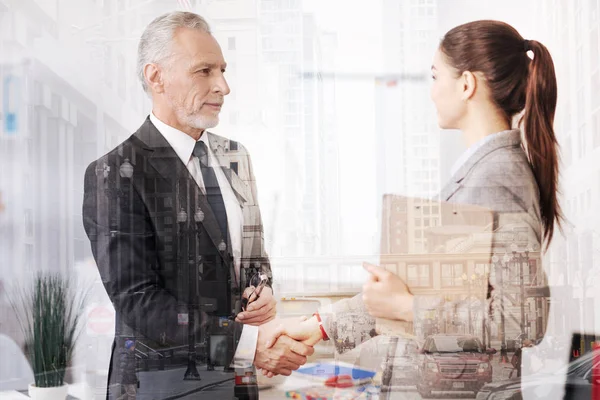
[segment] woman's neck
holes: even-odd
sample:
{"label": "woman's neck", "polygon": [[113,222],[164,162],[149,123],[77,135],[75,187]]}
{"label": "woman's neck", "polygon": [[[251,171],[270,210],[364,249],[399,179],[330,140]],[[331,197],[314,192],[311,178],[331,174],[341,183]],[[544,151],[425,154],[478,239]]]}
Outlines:
{"label": "woman's neck", "polygon": [[510,123],[496,113],[488,112],[479,112],[473,117],[469,118],[461,129],[463,139],[468,147],[470,147],[487,136],[492,134],[511,129]]}

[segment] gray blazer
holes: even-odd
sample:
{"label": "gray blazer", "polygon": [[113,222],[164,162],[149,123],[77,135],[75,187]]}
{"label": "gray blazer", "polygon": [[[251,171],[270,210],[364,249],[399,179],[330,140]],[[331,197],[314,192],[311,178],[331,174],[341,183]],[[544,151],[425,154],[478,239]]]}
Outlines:
{"label": "gray blazer", "polygon": [[[526,154],[522,146],[520,130],[509,130],[495,135],[476,150],[460,167],[440,193],[440,200],[455,203],[482,206],[494,212],[494,225],[492,235],[493,253],[501,257],[512,253],[511,245],[517,244],[520,250],[529,249],[540,251],[542,239],[542,226],[540,214],[538,187]],[[367,340],[371,337],[367,334],[375,325],[375,319],[368,316],[360,293],[355,297],[337,302],[329,309],[322,310],[324,327],[330,337],[335,339],[345,337],[348,330],[362,329],[365,334],[360,336]],[[498,297],[498,285],[495,278],[495,273],[488,275],[488,287],[486,299],[480,299],[488,303],[490,311],[486,318],[492,319],[503,313],[505,317],[505,324],[518,324],[513,330],[520,330],[520,315],[509,315],[512,311],[506,306],[502,311]],[[457,311],[469,304],[465,301],[447,301],[443,292],[436,296],[415,295],[415,319],[420,318],[426,311],[452,308]],[[359,318],[360,324],[349,327],[348,319],[355,320]],[[342,353],[346,348],[336,343],[337,350]],[[467,315],[463,311],[454,315]]]}
{"label": "gray blazer", "polygon": [[[542,229],[539,200],[539,189],[526,154],[522,146],[520,130],[510,130],[495,134],[493,138],[477,149],[457,171],[440,193],[440,199],[447,202],[481,206],[493,211],[498,215],[497,229],[512,229],[514,223],[528,229],[529,234],[528,245],[538,250],[541,244]],[[511,222],[514,215],[517,219]]]}

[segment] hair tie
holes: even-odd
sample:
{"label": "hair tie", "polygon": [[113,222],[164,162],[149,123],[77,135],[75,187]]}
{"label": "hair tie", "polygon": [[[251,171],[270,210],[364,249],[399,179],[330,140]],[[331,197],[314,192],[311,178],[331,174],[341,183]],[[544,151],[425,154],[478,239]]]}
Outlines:
{"label": "hair tie", "polygon": [[527,52],[531,50],[532,50],[531,45],[530,46],[531,41],[529,40],[524,40],[523,43],[524,47],[524,51]]}

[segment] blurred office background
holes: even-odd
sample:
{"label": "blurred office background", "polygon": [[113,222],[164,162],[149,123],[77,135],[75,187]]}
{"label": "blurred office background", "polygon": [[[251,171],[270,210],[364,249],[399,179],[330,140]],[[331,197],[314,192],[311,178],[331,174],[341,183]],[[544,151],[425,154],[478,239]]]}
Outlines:
{"label": "blurred office background", "polygon": [[[573,331],[600,333],[599,275],[600,259],[600,117],[600,0],[373,0],[368,2],[339,0],[0,0],[0,195],[4,209],[0,213],[0,331],[22,344],[20,331],[7,298],[10,287],[31,277],[36,270],[61,270],[94,288],[88,313],[95,323],[87,325],[80,348],[95,352],[94,358],[79,357],[83,369],[102,369],[107,365],[111,338],[111,307],[100,283],[81,221],[84,170],[88,164],[120,143],[138,128],[151,109],[135,73],[137,42],[145,26],[157,15],[174,10],[194,11],[207,18],[228,62],[226,76],[232,89],[215,132],[240,141],[252,151],[268,251],[271,257],[278,296],[308,295],[335,298],[359,292],[365,277],[361,261],[378,261],[382,195],[390,192],[422,197],[435,196],[448,177],[451,165],[465,148],[458,132],[440,132],[429,93],[431,61],[440,37],[453,26],[476,19],[500,19],[513,25],[525,38],[539,40],[549,48],[554,58],[559,84],[559,97],[555,127],[562,150],[562,204],[570,224],[554,241],[544,263],[553,295],[548,332],[569,335]],[[404,271],[408,283],[438,291],[446,277],[462,290],[464,283],[443,275],[431,265],[416,264]],[[439,223],[439,210],[427,210],[417,217],[411,240],[416,252],[426,247],[425,228]],[[448,273],[463,274],[468,266]]]}

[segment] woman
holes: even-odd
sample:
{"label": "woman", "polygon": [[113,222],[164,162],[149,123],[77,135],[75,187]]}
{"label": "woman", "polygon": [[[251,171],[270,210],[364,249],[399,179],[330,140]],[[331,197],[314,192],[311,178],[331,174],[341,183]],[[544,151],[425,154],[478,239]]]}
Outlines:
{"label": "woman", "polygon": [[[461,25],[449,31],[442,39],[433,61],[431,97],[436,107],[439,125],[443,129],[460,129],[468,147],[453,169],[452,178],[440,194],[441,201],[482,206],[494,212],[494,233],[518,227],[527,230],[527,247],[537,249],[550,243],[556,226],[560,226],[562,214],[557,198],[558,186],[558,147],[553,129],[557,95],[557,84],[552,59],[546,47],[537,41],[524,39],[514,28],[504,22],[485,20]],[[284,332],[313,345],[323,338],[338,336],[336,320],[344,313],[368,312],[371,316],[408,321],[418,318],[422,311],[448,306],[445,297],[414,296],[401,278],[378,267],[365,265],[372,278],[364,285],[363,292],[354,298],[336,303],[332,309],[324,310],[301,324],[287,327]],[[503,243],[494,239],[495,250],[504,254]],[[524,113],[516,123],[521,129],[512,129],[513,122],[520,113]],[[496,283],[490,281],[491,292]]]}

